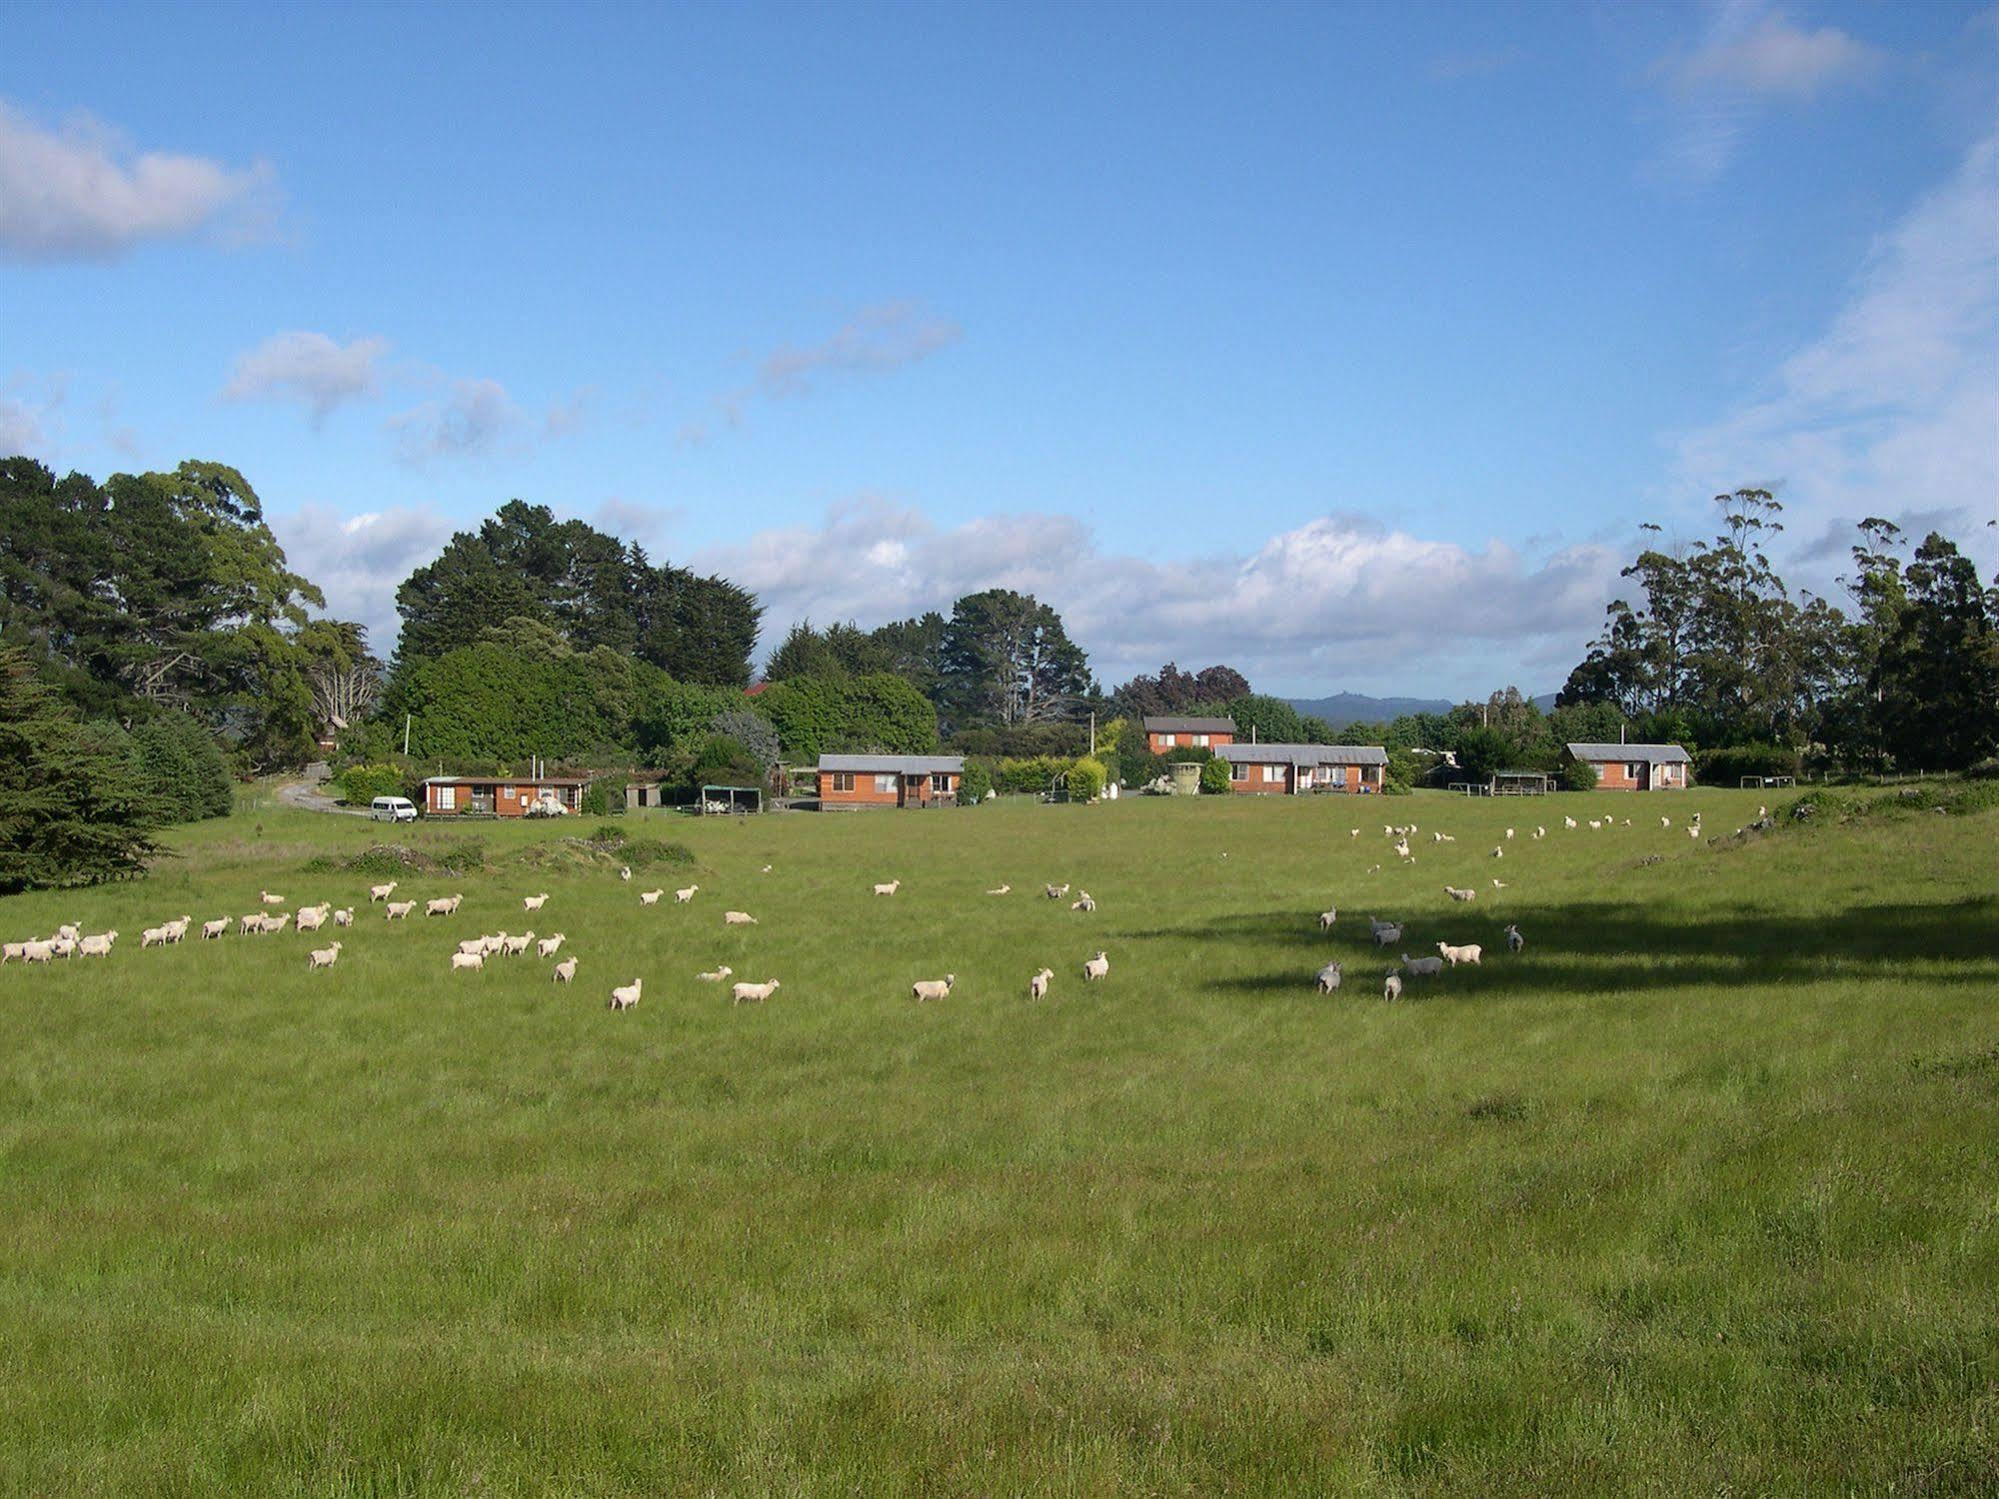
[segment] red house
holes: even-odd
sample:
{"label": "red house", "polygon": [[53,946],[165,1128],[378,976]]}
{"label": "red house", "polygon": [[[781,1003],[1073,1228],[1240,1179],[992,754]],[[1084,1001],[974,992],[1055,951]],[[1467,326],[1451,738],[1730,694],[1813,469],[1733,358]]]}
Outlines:
{"label": "red house", "polygon": [[1174,748],[1193,747],[1215,749],[1234,743],[1237,727],[1230,717],[1148,716],[1142,719],[1150,753],[1160,754]]}
{"label": "red house", "polygon": [[1681,790],[1688,788],[1691,756],[1678,744],[1570,743],[1566,747],[1569,758],[1590,764],[1597,774],[1597,789],[1625,791]]}
{"label": "red house", "polygon": [[1388,757],[1383,747],[1268,743],[1263,744],[1233,744],[1216,750],[1216,756],[1230,763],[1230,790],[1246,794],[1299,794],[1321,792],[1348,794],[1379,794]]}
{"label": "red house", "polygon": [[964,764],[962,756],[855,755],[820,755],[817,765],[818,792],[821,809],[846,809],[866,807],[918,807],[956,804]]}
{"label": "red house", "polygon": [[578,812],[587,777],[562,777],[436,776],[422,780],[423,810],[427,816],[471,815],[476,816],[518,817],[528,815],[559,815]]}

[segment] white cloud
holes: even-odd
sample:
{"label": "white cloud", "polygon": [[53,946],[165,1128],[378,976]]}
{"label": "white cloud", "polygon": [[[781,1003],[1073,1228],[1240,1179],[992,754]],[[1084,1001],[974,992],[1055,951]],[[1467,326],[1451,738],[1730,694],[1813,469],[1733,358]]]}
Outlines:
{"label": "white cloud", "polygon": [[184,237],[203,231],[246,237],[267,225],[273,176],[263,163],[237,169],[202,157],[162,152],[134,153],[103,125],[81,114],[60,129],[45,129],[0,101],[0,252],[24,260],[111,259],[144,241]]}
{"label": "white cloud", "polygon": [[62,374],[40,378],[17,371],[0,384],[0,456],[26,455],[53,464],[63,435],[63,408],[68,396],[69,376]]}
{"label": "white cloud", "polygon": [[1577,546],[1532,564],[1500,540],[1476,549],[1395,532],[1364,516],[1329,515],[1272,538],[1252,553],[1162,562],[1105,551],[1074,518],[1030,514],[987,517],[941,529],[919,511],[869,499],[833,507],[822,523],[770,530],[697,556],[698,569],[721,572],[757,593],[766,607],[766,645],[799,618],[877,623],[930,609],[945,611],[963,593],[994,586],[1031,592],[1058,609],[1101,677],[1116,681],[1169,659],[1229,662],[1260,685],[1301,692],[1339,686],[1384,688],[1414,684],[1466,690],[1523,673],[1536,680],[1565,672],[1596,628],[1620,559],[1604,546]]}
{"label": "white cloud", "polygon": [[329,506],[309,503],[288,514],[270,517],[270,523],[293,569],[312,579],[325,591],[329,615],[361,622],[368,627],[371,646],[379,654],[389,653],[401,625],[393,603],[396,589],[415,567],[434,559],[454,530],[452,524],[430,509],[401,507],[346,516]]}
{"label": "white cloud", "polygon": [[500,382],[489,378],[453,378],[444,396],[425,401],[391,418],[388,427],[396,436],[398,457],[407,464],[419,467],[437,459],[470,459],[490,455],[510,437],[518,435],[522,414]]}
{"label": "white cloud", "polygon": [[378,364],[390,348],[387,340],[377,336],[357,337],[343,345],[322,332],[290,331],[277,333],[255,348],[238,355],[223,394],[228,400],[287,400],[304,404],[316,426],[341,405],[349,401],[373,397],[379,390]]}

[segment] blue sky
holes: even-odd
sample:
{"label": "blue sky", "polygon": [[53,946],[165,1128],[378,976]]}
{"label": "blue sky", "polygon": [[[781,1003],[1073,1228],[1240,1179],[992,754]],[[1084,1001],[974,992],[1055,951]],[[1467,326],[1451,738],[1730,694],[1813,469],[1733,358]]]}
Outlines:
{"label": "blue sky", "polygon": [[757,589],[773,642],[791,618],[888,620],[988,585],[1023,587],[1058,605],[1102,675],[1227,660],[1269,690],[1458,693],[1557,686],[1595,627],[1644,519],[1703,536],[1713,493],[1749,483],[1779,488],[1795,580],[1831,588],[1852,521],[1870,513],[1947,526],[1994,568],[1999,449],[1999,10],[1953,6],[1735,4],[1464,6],[40,7],[13,14],[0,67],[0,445],[98,474],[209,456],[246,472],[297,564],[389,648],[395,584],[457,528],[518,495]]}

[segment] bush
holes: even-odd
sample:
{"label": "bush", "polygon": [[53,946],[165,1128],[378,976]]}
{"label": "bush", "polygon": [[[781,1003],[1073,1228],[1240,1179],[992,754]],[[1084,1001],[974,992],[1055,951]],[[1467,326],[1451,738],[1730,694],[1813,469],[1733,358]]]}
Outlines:
{"label": "bush", "polygon": [[1038,756],[1032,758],[1001,761],[995,771],[994,784],[1002,794],[1023,794],[1042,795],[1048,791],[1055,776],[1068,769],[1068,762],[1054,757]]}
{"label": "bush", "polygon": [[992,771],[984,761],[967,759],[961,777],[959,795],[959,804],[975,806],[981,803],[993,785]]}
{"label": "bush", "polygon": [[393,765],[381,764],[348,766],[335,780],[341,800],[349,806],[367,806],[376,796],[406,796],[408,789],[404,771]]}
{"label": "bush", "polygon": [[1598,779],[1595,769],[1589,762],[1573,758],[1564,760],[1558,771],[1558,780],[1563,790],[1583,792],[1597,789]]}
{"label": "bush", "polygon": [[183,713],[167,713],[139,722],[130,735],[133,762],[141,787],[155,805],[163,821],[177,823],[228,815],[234,806],[228,766],[213,736],[197,721]]}
{"label": "bush", "polygon": [[1076,761],[1068,770],[1066,784],[1069,800],[1076,802],[1089,802],[1095,800],[1103,791],[1106,779],[1105,768],[1095,760],[1084,758]]}
{"label": "bush", "polygon": [[1697,777],[1702,784],[1735,787],[1746,777],[1786,776],[1796,778],[1800,768],[1800,756],[1796,750],[1773,744],[1750,744],[1700,751],[1695,758]]}
{"label": "bush", "polygon": [[1203,763],[1200,780],[1200,788],[1203,794],[1227,794],[1231,791],[1229,762],[1219,757],[1212,757]]}
{"label": "bush", "polygon": [[1967,780],[1999,780],[1999,758],[1988,758],[1975,763],[1962,772]]}

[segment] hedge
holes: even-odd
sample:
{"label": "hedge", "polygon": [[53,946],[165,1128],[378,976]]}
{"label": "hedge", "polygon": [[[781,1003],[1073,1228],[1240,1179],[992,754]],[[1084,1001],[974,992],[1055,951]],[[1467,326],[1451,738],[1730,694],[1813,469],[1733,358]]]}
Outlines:
{"label": "hedge", "polygon": [[1743,777],[1797,776],[1800,769],[1800,757],[1797,751],[1776,744],[1751,744],[1700,751],[1695,758],[1697,777],[1704,785],[1739,786]]}

